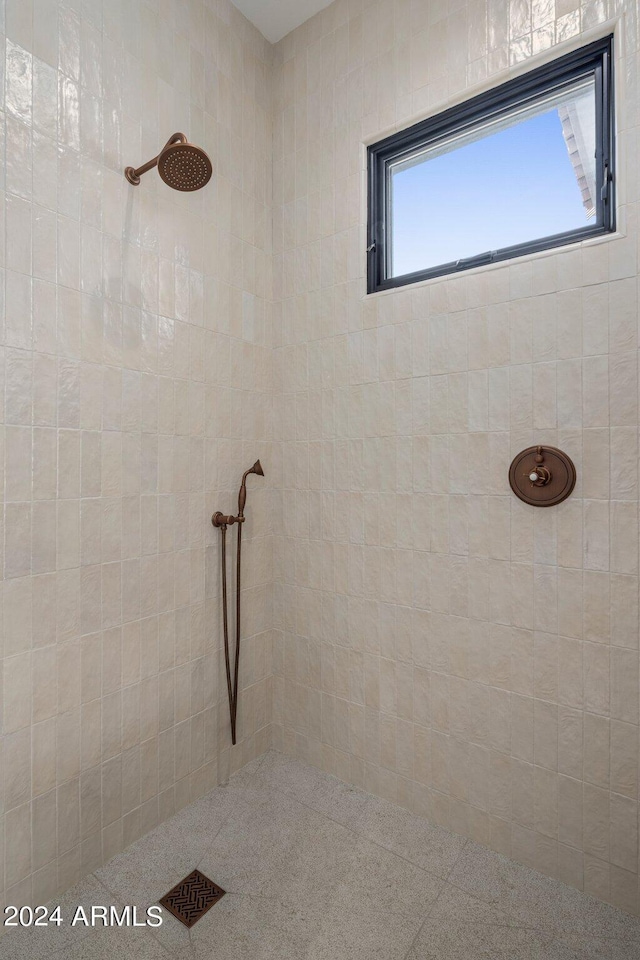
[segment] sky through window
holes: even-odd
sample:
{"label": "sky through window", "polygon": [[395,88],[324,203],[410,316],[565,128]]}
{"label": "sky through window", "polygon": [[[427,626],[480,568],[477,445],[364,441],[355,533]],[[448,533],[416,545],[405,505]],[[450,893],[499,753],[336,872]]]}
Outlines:
{"label": "sky through window", "polygon": [[[398,276],[589,225],[576,169],[575,152],[572,161],[559,110],[555,107],[486,136],[410,166],[392,170],[392,254],[391,275]],[[582,145],[583,163],[594,162],[595,145],[593,141]],[[591,90],[588,108],[593,112],[593,95]]]}

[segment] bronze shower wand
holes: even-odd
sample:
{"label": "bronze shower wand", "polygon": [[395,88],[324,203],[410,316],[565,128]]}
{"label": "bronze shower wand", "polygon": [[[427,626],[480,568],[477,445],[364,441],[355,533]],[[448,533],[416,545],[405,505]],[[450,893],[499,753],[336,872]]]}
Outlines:
{"label": "bronze shower wand", "polygon": [[246,479],[251,474],[253,474],[264,477],[264,473],[259,459],[257,460],[252,467],[243,474],[238,500],[238,519],[240,520],[244,519],[244,508],[246,501]]}
{"label": "bronze shower wand", "polygon": [[[242,526],[245,521],[244,512],[246,501],[246,479],[251,474],[265,476],[259,459],[243,474],[238,499],[238,516],[224,515],[218,510],[212,517],[212,524],[221,530],[221,550],[224,651],[231,725],[232,745],[236,745],[236,729],[238,698],[238,690],[241,620],[241,560]],[[238,523],[236,569],[236,639],[233,677],[231,670],[228,622],[227,579],[226,544],[226,527]]]}
{"label": "bronze shower wand", "polygon": [[185,133],[177,132],[171,136],[160,153],[156,157],[137,168],[128,165],[124,170],[126,179],[133,185],[139,185],[141,176],[156,166],[161,177],[167,185],[181,192],[191,192],[199,189],[207,184],[211,177],[213,170],[211,161],[203,149],[188,142]]}

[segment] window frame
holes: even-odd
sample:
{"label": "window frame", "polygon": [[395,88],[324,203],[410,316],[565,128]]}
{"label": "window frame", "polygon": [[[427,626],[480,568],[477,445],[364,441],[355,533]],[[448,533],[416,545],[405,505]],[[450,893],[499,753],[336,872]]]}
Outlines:
{"label": "window frame", "polygon": [[[615,155],[613,84],[613,38],[611,34],[521,75],[382,140],[368,147],[367,293],[373,293],[526,255],[592,238],[615,230]],[[596,222],[591,225],[465,258],[396,277],[387,276],[387,238],[391,221],[387,184],[389,167],[417,149],[424,148],[533,102],[553,91],[587,76],[593,76],[595,83],[596,118],[596,184],[602,185],[596,196]]]}

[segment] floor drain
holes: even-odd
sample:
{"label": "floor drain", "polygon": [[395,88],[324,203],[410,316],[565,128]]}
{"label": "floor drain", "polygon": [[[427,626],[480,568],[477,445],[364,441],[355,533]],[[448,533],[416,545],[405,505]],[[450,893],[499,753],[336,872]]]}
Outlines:
{"label": "floor drain", "polygon": [[196,869],[160,899],[159,903],[175,917],[185,925],[190,928],[207,913],[209,909],[225,895],[225,891]]}

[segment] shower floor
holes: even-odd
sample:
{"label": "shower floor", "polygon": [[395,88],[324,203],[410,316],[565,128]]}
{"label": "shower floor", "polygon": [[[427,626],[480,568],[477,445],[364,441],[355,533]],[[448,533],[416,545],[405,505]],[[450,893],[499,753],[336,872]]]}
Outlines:
{"label": "shower floor", "polygon": [[165,911],[161,928],[54,928],[11,931],[0,939],[1,960],[107,960],[168,960],[298,960],[583,960],[630,960],[640,956],[640,921],[433,825],[392,804],[366,794],[301,763],[271,752],[128,848],[65,895],[61,901],[62,917],[72,915],[77,905],[138,905],[141,914],[196,867],[228,893],[189,930]]}

